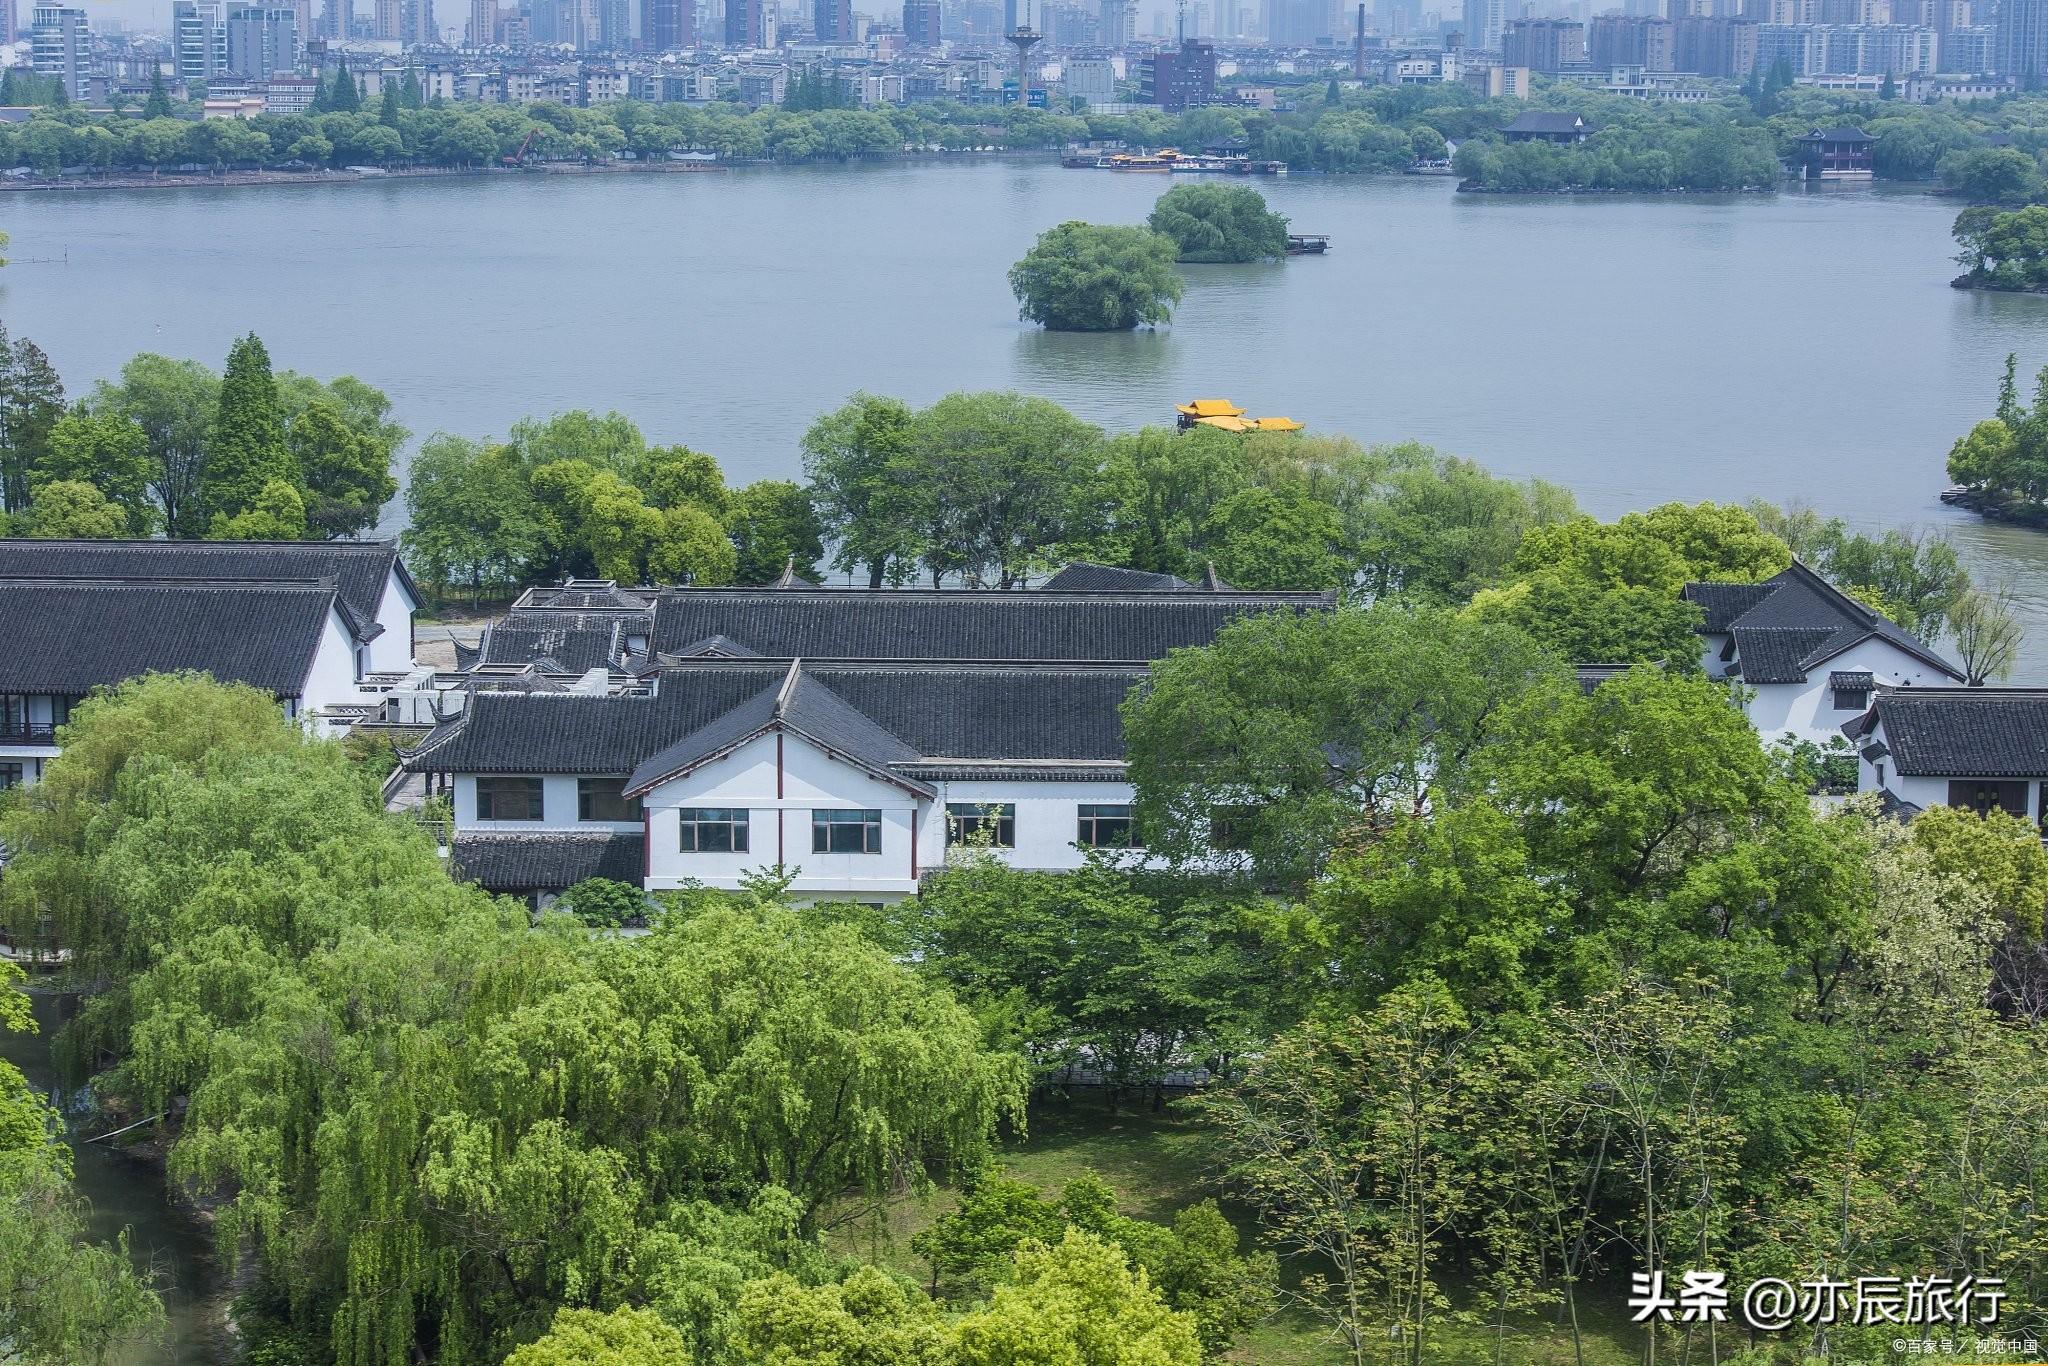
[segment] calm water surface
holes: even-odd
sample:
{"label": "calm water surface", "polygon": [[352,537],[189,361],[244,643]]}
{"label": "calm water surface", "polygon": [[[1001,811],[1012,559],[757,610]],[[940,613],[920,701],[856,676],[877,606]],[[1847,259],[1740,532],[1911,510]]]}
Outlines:
{"label": "calm water surface", "polygon": [[2013,583],[2035,623],[2023,677],[2048,684],[2048,535],[1983,527],[1938,504],[1947,446],[1989,409],[2003,355],[2016,350],[2028,372],[2048,361],[2048,298],[1976,295],[1949,289],[1953,205],[1913,192],[1854,190],[1720,198],[1505,198],[1456,195],[1448,180],[1296,177],[1259,186],[1299,230],[1332,234],[1330,255],[1260,267],[1189,267],[1189,293],[1171,329],[1123,336],[1048,335],[1018,322],[1003,274],[1041,229],[1066,219],[1138,222],[1169,178],[1064,170],[1045,159],[998,158],[660,176],[514,177],[323,186],[5,196],[0,208],[17,263],[0,272],[0,319],[43,344],[75,391],[144,348],[219,364],[235,334],[257,329],[278,363],[325,376],[350,371],[385,389],[415,432],[502,433],[516,418],[583,406],[627,412],[655,438],[712,451],[735,482],[798,472],[797,438],[814,416],[862,387],[925,402],[955,388],[1011,387],[1049,396],[1114,429],[1165,421],[1175,401],[1211,394],[1375,442],[1418,438],[1506,473],[1558,480],[1603,516],[1672,499],[1803,501],[1867,527],[1942,525],[1956,537],[1980,578]]}
{"label": "calm water surface", "polygon": [[[73,1142],[74,1185],[91,1209],[90,1229],[95,1238],[111,1243],[126,1230],[138,1269],[152,1277],[166,1305],[166,1332],[161,1340],[132,1346],[115,1354],[109,1366],[189,1366],[232,1359],[219,1330],[219,1299],[224,1293],[214,1256],[211,1233],[185,1208],[167,1200],[159,1168],[126,1157],[105,1143]],[[0,1032],[0,1056],[20,1068],[33,1087],[48,1097],[71,1123],[88,1124],[93,1107],[89,1094],[66,1089],[50,1056],[50,1038],[68,1016],[71,998],[40,992],[31,993],[32,1008],[41,1031],[33,1036]]]}

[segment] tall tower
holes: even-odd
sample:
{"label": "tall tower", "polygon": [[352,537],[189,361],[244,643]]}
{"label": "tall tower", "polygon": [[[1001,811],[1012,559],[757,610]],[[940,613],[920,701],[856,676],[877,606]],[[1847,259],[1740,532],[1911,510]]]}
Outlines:
{"label": "tall tower", "polygon": [[1024,12],[1023,21],[1006,35],[1007,41],[1017,48],[1019,60],[1019,88],[1018,101],[1020,106],[1029,106],[1030,70],[1029,50],[1040,41],[1041,35],[1030,26],[1028,7]]}

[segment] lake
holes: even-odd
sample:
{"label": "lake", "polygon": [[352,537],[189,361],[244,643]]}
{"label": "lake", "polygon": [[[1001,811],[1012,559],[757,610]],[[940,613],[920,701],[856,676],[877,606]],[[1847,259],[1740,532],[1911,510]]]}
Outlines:
{"label": "lake", "polygon": [[1298,230],[1332,235],[1330,255],[1261,266],[1188,267],[1189,292],[1171,328],[1119,336],[1048,334],[1018,322],[1004,273],[1040,230],[1066,219],[1140,222],[1169,177],[1062,169],[1049,157],[1006,156],[691,174],[397,179],[368,184],[8,195],[0,204],[15,263],[0,272],[0,319],[43,345],[75,392],[143,349],[220,364],[234,335],[256,329],[278,364],[324,376],[349,371],[384,389],[415,433],[501,434],[515,419],[582,406],[628,413],[658,442],[683,442],[718,456],[734,482],[799,472],[798,438],[814,416],[861,388],[924,402],[952,389],[1008,387],[1043,394],[1112,429],[1166,422],[1176,401],[1215,395],[1367,441],[1422,440],[1509,474],[1560,481],[1601,516],[1675,499],[1802,501],[1868,529],[1899,525],[1947,528],[1981,580],[2012,583],[2034,628],[2019,681],[2048,683],[2048,535],[1979,524],[1938,504],[1948,445],[1989,410],[2007,351],[2029,372],[2048,361],[2048,299],[1950,290],[1953,204],[1911,190],[1827,188],[1766,196],[1517,198],[1457,195],[1448,179],[1295,177],[1258,184]]}

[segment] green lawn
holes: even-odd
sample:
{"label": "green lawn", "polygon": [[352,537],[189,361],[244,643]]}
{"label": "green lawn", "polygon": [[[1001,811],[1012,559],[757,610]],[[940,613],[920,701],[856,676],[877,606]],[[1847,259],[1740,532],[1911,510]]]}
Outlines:
{"label": "green lawn", "polygon": [[[1179,1208],[1217,1194],[1218,1153],[1209,1132],[1170,1109],[1161,1116],[1142,1110],[1112,1115],[1092,1096],[1069,1103],[1033,1107],[1027,1134],[1001,1154],[1006,1173],[1052,1194],[1085,1171],[1097,1174],[1117,1191],[1121,1211],[1130,1216],[1168,1222]],[[942,1188],[923,1200],[908,1195],[889,1202],[879,1215],[843,1224],[833,1236],[835,1249],[888,1265],[922,1280],[929,1270],[910,1250],[909,1237],[955,1206],[955,1193]],[[1336,1366],[1349,1360],[1315,1317],[1300,1309],[1286,1309],[1248,1336],[1229,1357],[1230,1361],[1273,1366]],[[1577,1366],[1569,1334],[1544,1322],[1522,1319],[1499,1359],[1508,1366]],[[1495,1359],[1495,1339],[1488,1325],[1445,1325],[1427,1355],[1432,1364],[1492,1363]],[[1623,1346],[1616,1317],[1601,1316],[1586,1334],[1584,1366],[1626,1366],[1640,1354]],[[1250,1211],[1225,1203],[1224,1209],[1250,1240],[1258,1231]],[[1283,1260],[1283,1277],[1293,1281],[1299,1269]]]}

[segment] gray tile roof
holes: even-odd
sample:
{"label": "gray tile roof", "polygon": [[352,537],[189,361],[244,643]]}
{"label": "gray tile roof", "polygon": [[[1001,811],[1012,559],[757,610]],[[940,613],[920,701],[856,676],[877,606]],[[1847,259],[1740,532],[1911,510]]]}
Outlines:
{"label": "gray tile roof", "polygon": [[568,613],[555,620],[534,621],[532,613],[517,613],[484,629],[477,662],[486,665],[515,665],[539,661],[544,657],[553,661],[557,671],[581,674],[593,668],[610,670],[624,666],[625,657],[618,620]]}
{"label": "gray tile roof", "polygon": [[1776,590],[1771,584],[1758,583],[1695,582],[1683,586],[1682,597],[1703,607],[1704,622],[1700,629],[1707,633],[1726,633],[1734,621]]}
{"label": "gray tile roof", "polygon": [[1591,128],[1580,115],[1569,112],[1535,111],[1524,111],[1501,130],[1505,133],[1543,133],[1550,134],[1583,131],[1591,132]]}
{"label": "gray tile roof", "polygon": [[0,579],[0,692],[78,694],[148,672],[202,670],[221,680],[246,683],[283,697],[299,696],[339,596],[334,583],[275,583],[77,579]]}
{"label": "gray tile roof", "polygon": [[350,610],[363,622],[375,621],[388,579],[394,571],[417,597],[392,542],[281,542],[40,540],[0,538],[0,577],[294,581],[333,578]]}
{"label": "gray tile roof", "polygon": [[1880,639],[1960,681],[1963,675],[1954,665],[1890,620],[1835,588],[1805,564],[1795,561],[1788,569],[1760,584],[1691,583],[1683,591],[1686,598],[1701,605],[1706,615],[1701,631],[1730,633],[1742,681],[1753,684],[1805,682],[1809,670],[1864,640]]}
{"label": "gray tile roof", "polygon": [[1061,568],[1040,586],[1041,591],[1194,591],[1196,586],[1174,575],[1127,569],[1077,560]]}
{"label": "gray tile roof", "polygon": [[590,833],[586,834],[457,835],[451,851],[451,870],[455,876],[496,892],[560,891],[594,876],[639,885],[645,873],[645,841],[642,833]]}
{"label": "gray tile roof", "polygon": [[663,591],[656,614],[653,647],[658,654],[675,655],[711,636],[722,636],[765,658],[819,660],[929,660],[1142,662],[1163,658],[1172,648],[1208,644],[1223,625],[1238,616],[1265,610],[1318,611],[1334,604],[1334,594],[1233,592],[1069,593],[1044,591],[788,589],[675,589]]}
{"label": "gray tile roof", "polygon": [[[871,766],[938,762],[972,765],[1008,761],[1120,762],[1124,754],[1119,705],[1146,670],[1137,666],[804,662],[788,715],[791,724]],[[438,727],[406,761],[412,769],[454,772],[632,774],[660,754],[680,768],[690,756],[749,735],[773,717],[774,698],[790,675],[787,663],[705,659],[663,668],[653,697],[482,693],[472,698],[464,714]]]}
{"label": "gray tile roof", "polygon": [[892,766],[917,760],[920,752],[899,737],[888,732],[793,662],[779,684],[758,694],[640,763],[626,780],[629,795],[645,791],[731,749],[775,723],[814,742],[821,747],[891,781],[929,793],[929,785],[891,770]]}
{"label": "gray tile roof", "polygon": [[2048,690],[1975,688],[1881,689],[1869,716],[1881,729],[1896,772],[1905,776],[1976,778],[2048,778]]}

